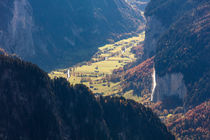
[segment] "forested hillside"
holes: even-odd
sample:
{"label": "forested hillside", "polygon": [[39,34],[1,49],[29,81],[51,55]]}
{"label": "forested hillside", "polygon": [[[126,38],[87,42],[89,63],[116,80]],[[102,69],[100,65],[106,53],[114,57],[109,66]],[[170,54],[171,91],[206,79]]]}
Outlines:
{"label": "forested hillside", "polygon": [[199,3],[193,4],[189,3],[197,7],[190,9],[192,10],[187,11],[175,22],[170,27],[165,33],[159,40],[157,44],[156,52],[155,63],[156,72],[159,77],[163,77],[166,74],[180,73],[183,74],[183,79],[185,83],[187,89],[187,93],[185,98],[184,103],[186,107],[193,106],[197,105],[209,99],[210,85],[207,83],[210,83],[209,74],[210,62],[208,57],[210,56],[210,33],[209,35],[210,27],[210,4],[207,0]]}
{"label": "forested hillside", "polygon": [[209,139],[209,135],[210,129],[208,125],[209,123],[209,114],[210,84],[209,78],[210,66],[209,55],[210,57],[210,2],[207,0],[202,1],[194,0],[192,1],[188,0],[184,1],[178,0],[160,0],[162,1],[151,0],[146,9],[145,13],[147,21],[144,50],[145,50],[144,59],[154,56],[154,66],[156,73],[156,81],[157,85],[151,99],[157,104],[152,105],[153,110],[155,111],[174,133],[178,137],[184,139],[188,138],[191,139]]}
{"label": "forested hillside", "polygon": [[48,139],[53,140],[62,140],[66,139],[71,140],[96,140],[101,139],[108,140],[138,139],[147,140],[157,138],[157,137],[163,140],[174,139],[174,137],[168,132],[166,128],[157,117],[153,114],[151,110],[133,101],[122,98],[100,97],[95,98],[88,88],[83,85],[79,85],[71,86],[65,79],[59,78],[61,79],[50,80],[47,74],[40,69],[35,65],[10,56],[0,55],[0,106],[1,110],[0,115],[0,138],[3,140],[20,140],[24,139],[31,140],[44,140]]}

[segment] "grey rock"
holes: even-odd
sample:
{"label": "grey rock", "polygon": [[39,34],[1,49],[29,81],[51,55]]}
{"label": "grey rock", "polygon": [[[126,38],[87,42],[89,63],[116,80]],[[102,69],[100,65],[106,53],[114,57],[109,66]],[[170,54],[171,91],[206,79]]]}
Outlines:
{"label": "grey rock", "polygon": [[158,19],[154,16],[149,16],[151,17],[147,17],[147,22],[145,34],[147,35],[145,35],[144,54],[144,58],[145,60],[149,58],[155,54],[157,44],[158,40],[162,35],[165,31],[166,29]]}
{"label": "grey rock", "polygon": [[180,73],[174,73],[172,74],[166,74],[166,75],[162,77],[156,76],[156,79],[157,85],[155,89],[155,91],[152,98],[154,102],[160,101],[164,99],[164,97],[166,97],[176,95],[181,99],[185,99],[184,98],[187,93],[187,89],[184,82],[183,77],[184,76]]}

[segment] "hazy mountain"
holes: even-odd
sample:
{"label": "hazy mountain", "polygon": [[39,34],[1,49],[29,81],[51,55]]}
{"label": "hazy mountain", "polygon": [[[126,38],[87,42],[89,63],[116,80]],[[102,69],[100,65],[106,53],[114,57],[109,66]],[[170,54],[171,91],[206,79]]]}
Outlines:
{"label": "hazy mountain", "polygon": [[77,63],[90,57],[98,47],[109,41],[119,39],[137,31],[138,27],[144,22],[139,12],[135,11],[130,5],[123,0],[68,0],[59,1],[55,0],[5,0],[0,2],[0,15],[2,19],[0,22],[0,47],[3,48],[10,53],[15,53],[22,58],[26,60],[29,60],[37,64],[46,70],[47,70]]}
{"label": "hazy mountain", "polygon": [[46,73],[41,70],[35,65],[24,62],[19,59],[9,56],[0,55],[0,106],[1,110],[0,115],[0,139],[5,140],[20,140],[24,139],[31,140],[44,140],[48,139],[53,140],[61,140],[66,139],[71,140],[108,140],[121,140],[125,139],[140,140],[138,139],[145,140],[159,138],[163,140],[174,139],[174,137],[168,132],[166,128],[152,112],[150,109],[146,108],[142,105],[130,100],[126,100],[123,98],[114,98],[108,97],[104,98],[100,97],[95,98],[88,88],[82,85],[71,86],[65,79],[59,79],[51,80]]}

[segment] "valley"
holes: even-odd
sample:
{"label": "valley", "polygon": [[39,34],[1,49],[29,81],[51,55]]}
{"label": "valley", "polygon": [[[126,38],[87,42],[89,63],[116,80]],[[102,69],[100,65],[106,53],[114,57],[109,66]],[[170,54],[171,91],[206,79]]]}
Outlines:
{"label": "valley", "polygon": [[[113,70],[117,69],[122,68],[128,64],[135,61],[137,58],[134,51],[135,48],[139,47],[139,45],[143,43],[145,36],[145,32],[143,32],[139,34],[139,35],[131,37],[130,38],[121,40],[112,44],[108,44],[99,48],[97,53],[88,61],[86,62],[80,63],[72,67],[64,69],[60,69],[50,72],[49,75],[52,79],[55,78],[62,77],[67,79],[70,83],[74,85],[77,84],[83,84],[90,88],[95,95],[102,95],[106,96],[111,95],[120,95],[122,92],[120,81],[114,82],[113,82],[109,79],[113,78],[111,77]],[[143,50],[142,48],[142,52],[143,54]],[[140,57],[142,56],[137,56]],[[128,91],[131,92],[133,91]]]}
{"label": "valley", "polygon": [[0,24],[0,122],[0,140],[34,140],[38,139],[43,140],[130,140],[152,140],[156,139],[165,140],[210,140],[210,60],[210,0],[201,1],[163,0],[67,0],[60,1],[40,0],[11,0],[9,1],[0,1],[0,16],[2,20]]}

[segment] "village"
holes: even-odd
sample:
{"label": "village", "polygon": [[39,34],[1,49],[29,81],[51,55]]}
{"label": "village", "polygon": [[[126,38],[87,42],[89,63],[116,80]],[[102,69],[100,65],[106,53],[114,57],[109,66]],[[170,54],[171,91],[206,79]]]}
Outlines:
{"label": "village", "polygon": [[95,54],[90,61],[84,63],[78,64],[72,67],[65,69],[56,70],[49,73],[50,77],[53,78],[63,77],[67,79],[70,83],[71,84],[84,84],[92,90],[92,92],[98,95],[105,95],[105,96],[113,94],[117,94],[121,92],[120,83],[118,82],[112,82],[109,80],[113,70],[115,70],[123,67],[129,63],[133,62],[136,60],[136,56],[132,50],[143,42],[144,38],[144,32],[143,32],[137,36],[132,37],[127,39],[121,40],[113,44],[108,44],[99,48],[97,53],[95,53]]}

